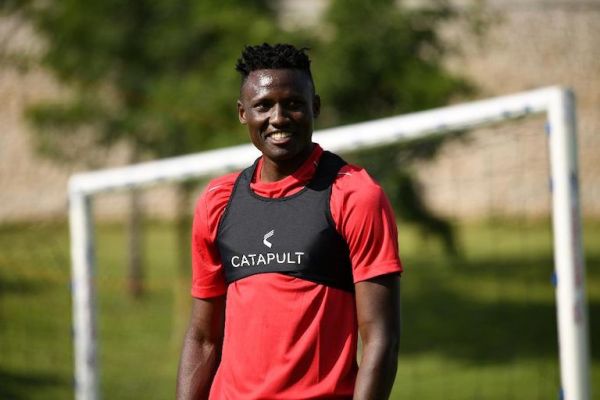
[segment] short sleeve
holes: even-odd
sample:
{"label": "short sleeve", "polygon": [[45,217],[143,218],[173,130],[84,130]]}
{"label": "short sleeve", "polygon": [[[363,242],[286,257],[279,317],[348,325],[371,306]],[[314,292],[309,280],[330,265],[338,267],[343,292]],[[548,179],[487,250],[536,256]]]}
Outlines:
{"label": "short sleeve", "polygon": [[330,202],[332,214],[337,229],[347,241],[353,270],[353,278],[355,283],[382,275],[402,272],[402,265],[399,257],[397,228],[394,214],[388,199],[379,184],[372,179],[363,168],[347,165],[340,170],[338,177],[334,183]]}
{"label": "short sleeve", "polygon": [[226,291],[226,285],[222,269],[222,265],[216,242],[218,224],[226,206],[236,177],[235,173],[211,181],[207,186],[197,201],[194,213],[191,244],[192,266],[192,284],[191,293],[194,298],[209,298],[224,295]]}

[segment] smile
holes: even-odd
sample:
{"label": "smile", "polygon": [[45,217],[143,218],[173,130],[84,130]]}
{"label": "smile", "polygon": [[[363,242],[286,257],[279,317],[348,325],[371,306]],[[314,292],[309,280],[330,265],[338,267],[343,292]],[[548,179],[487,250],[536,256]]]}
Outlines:
{"label": "smile", "polygon": [[288,139],[292,137],[292,133],[288,132],[274,132],[266,135],[266,139],[275,142],[284,142],[288,140]]}

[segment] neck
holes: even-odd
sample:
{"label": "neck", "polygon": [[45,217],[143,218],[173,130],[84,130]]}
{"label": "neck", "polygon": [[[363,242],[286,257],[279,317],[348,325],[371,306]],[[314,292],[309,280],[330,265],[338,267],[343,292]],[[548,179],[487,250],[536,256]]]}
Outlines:
{"label": "neck", "polygon": [[288,160],[273,160],[263,157],[263,162],[260,176],[260,180],[264,182],[275,182],[285,178],[293,173],[300,168],[303,163],[309,158],[314,148],[314,144],[310,144],[304,152],[293,158]]}

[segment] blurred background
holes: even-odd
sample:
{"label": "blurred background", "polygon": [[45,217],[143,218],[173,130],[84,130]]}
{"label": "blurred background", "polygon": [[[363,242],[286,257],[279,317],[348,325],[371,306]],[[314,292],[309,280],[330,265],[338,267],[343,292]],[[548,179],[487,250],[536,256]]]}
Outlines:
{"label": "blurred background", "polygon": [[[316,128],[325,128],[552,85],[571,87],[577,96],[581,198],[591,337],[592,382],[600,382],[600,351],[595,339],[600,333],[600,134],[600,1],[594,0],[409,0],[222,0],[107,0],[99,2],[68,0],[0,0],[0,399],[67,399],[73,397],[69,242],[67,218],[67,179],[72,173],[168,157],[247,142],[246,132],[238,124],[235,105],[240,81],[233,67],[244,44],[287,42],[310,48],[313,72],[324,107]],[[403,277],[403,338],[393,399],[557,399],[560,389],[554,293],[546,123],[543,117],[533,117],[482,129],[430,137],[343,156],[364,166],[384,185],[398,216],[401,255],[406,271]],[[101,195],[95,199],[99,342],[102,395],[110,399],[164,399],[173,397],[178,356],[189,309],[189,232],[194,202],[205,182],[196,180],[139,191]]]}

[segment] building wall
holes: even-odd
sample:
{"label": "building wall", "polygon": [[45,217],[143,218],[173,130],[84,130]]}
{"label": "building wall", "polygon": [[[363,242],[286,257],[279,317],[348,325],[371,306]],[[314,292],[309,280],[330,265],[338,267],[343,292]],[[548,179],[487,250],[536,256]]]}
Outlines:
{"label": "building wall", "polygon": [[[24,64],[4,62],[0,66],[0,222],[33,218],[64,215],[66,207],[65,189],[70,169],[61,168],[46,160],[36,157],[23,114],[26,105],[38,99],[58,93],[58,87],[44,72],[37,68],[31,68]],[[40,49],[32,39],[33,34],[21,21],[14,19],[1,19],[0,24],[0,42],[9,48],[1,48],[5,54],[13,52],[24,58],[34,54]]]}
{"label": "building wall", "polygon": [[[68,210],[67,189],[69,176],[75,172],[127,164],[128,150],[125,146],[118,146],[109,150],[98,150],[88,154],[77,164],[58,163],[38,154],[35,147],[34,135],[24,114],[27,107],[40,101],[67,95],[63,87],[46,72],[29,61],[40,52],[41,43],[29,26],[15,18],[0,18],[0,48],[5,58],[0,57],[0,223],[52,219],[65,219]],[[172,188],[163,186],[149,190],[144,202],[149,212],[160,217],[174,215],[174,192]],[[98,216],[110,218],[120,217],[127,208],[128,201],[126,193],[99,195],[95,200],[95,211]],[[84,142],[85,138],[77,137],[64,144],[69,147],[71,153],[88,149]]]}
{"label": "building wall", "polygon": [[[482,98],[555,85],[573,88],[577,98],[581,198],[583,214],[587,216],[600,216],[600,115],[597,111],[600,103],[600,2],[578,1],[498,1],[489,3],[494,22],[481,41],[474,40],[464,27],[451,27],[447,34],[461,44],[462,54],[449,62],[450,68],[470,78],[480,90],[477,96]],[[550,202],[549,198],[547,140],[544,130],[545,121],[538,119],[528,122],[507,123],[500,128],[480,130],[472,134],[468,143],[452,142],[434,162],[420,164],[418,168],[428,200],[437,210],[446,214],[477,216],[484,214],[512,214],[549,215]]]}
{"label": "building wall", "polygon": [[[480,90],[475,97],[483,98],[552,85],[573,87],[578,100],[579,144],[582,206],[585,216],[600,216],[600,114],[596,112],[600,102],[600,2],[577,0],[546,0],[498,1],[488,2],[488,10],[494,22],[479,41],[462,25],[448,27],[446,34],[462,47],[462,54],[449,61],[449,67],[472,80]],[[507,124],[502,127],[475,131],[465,140],[455,141],[446,146],[436,160],[415,166],[421,178],[428,202],[440,213],[475,217],[489,213],[547,215],[549,208],[547,159],[544,120],[537,119]],[[31,134],[22,113],[28,104],[60,93],[60,86],[41,69],[21,68],[5,63],[0,66],[0,222],[65,217],[67,208],[66,192],[68,176],[73,172],[90,168],[88,163],[72,166],[60,166],[36,155]],[[29,28],[14,20],[2,19],[0,23],[0,43],[8,43],[24,55],[33,54],[40,49]],[[164,188],[154,190],[146,198],[147,208],[156,215],[171,216],[173,209],[173,191]],[[97,213],[104,216],[117,216],[124,210],[125,200],[124,195],[105,195],[98,200]],[[295,24],[300,20],[316,23],[305,2],[289,0],[282,16]],[[119,165],[126,163],[127,153],[125,147],[106,153],[90,155],[96,165]],[[315,14],[322,13],[324,1],[310,0]]]}

